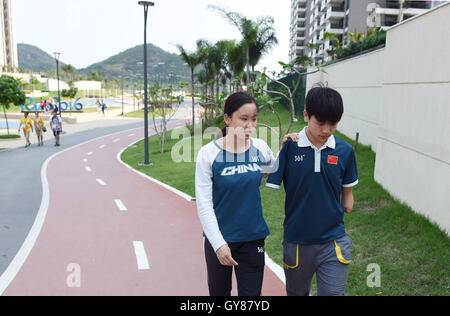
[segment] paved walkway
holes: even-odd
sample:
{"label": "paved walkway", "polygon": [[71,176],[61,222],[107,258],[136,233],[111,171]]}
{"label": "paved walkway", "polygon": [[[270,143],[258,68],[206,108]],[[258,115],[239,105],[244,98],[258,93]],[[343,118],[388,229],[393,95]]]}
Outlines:
{"label": "paved walkway", "polygon": [[[0,278],[0,294],[9,295],[183,295],[192,296],[207,295],[206,274],[202,242],[202,231],[197,217],[195,202],[190,202],[135,173],[118,161],[117,156],[122,149],[142,138],[143,128],[136,128],[95,139],[83,144],[65,149],[46,161],[42,174],[48,182],[43,188],[41,207],[34,218],[34,223],[18,254]],[[263,295],[285,295],[284,285],[271,270],[266,268]],[[184,120],[176,120],[170,127],[183,125]],[[26,149],[17,149],[20,153]]]}

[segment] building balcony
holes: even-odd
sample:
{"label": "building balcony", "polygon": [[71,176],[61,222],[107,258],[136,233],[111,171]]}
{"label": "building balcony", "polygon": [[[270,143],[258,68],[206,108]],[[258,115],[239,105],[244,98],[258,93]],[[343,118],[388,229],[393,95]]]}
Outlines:
{"label": "building balcony", "polygon": [[337,35],[344,34],[344,29],[342,28],[331,28],[331,26],[330,24],[330,28],[327,29],[327,32],[332,33]]}
{"label": "building balcony", "polygon": [[317,18],[321,17],[327,14],[327,10],[326,8],[322,8],[318,10],[317,11]]}
{"label": "building balcony", "polygon": [[346,12],[342,11],[334,11],[332,9],[329,13],[329,17],[332,18],[344,18],[346,14]]}

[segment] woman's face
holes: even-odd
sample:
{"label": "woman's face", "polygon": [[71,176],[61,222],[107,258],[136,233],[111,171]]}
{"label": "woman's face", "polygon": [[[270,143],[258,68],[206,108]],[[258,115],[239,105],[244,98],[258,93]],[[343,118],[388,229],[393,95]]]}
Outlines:
{"label": "woman's face", "polygon": [[256,130],[258,115],[258,110],[256,104],[252,103],[248,103],[240,107],[237,111],[233,113],[230,118],[226,113],[224,117],[225,122],[229,128],[228,132],[231,136],[232,134],[240,138],[244,139],[249,139],[253,134]]}

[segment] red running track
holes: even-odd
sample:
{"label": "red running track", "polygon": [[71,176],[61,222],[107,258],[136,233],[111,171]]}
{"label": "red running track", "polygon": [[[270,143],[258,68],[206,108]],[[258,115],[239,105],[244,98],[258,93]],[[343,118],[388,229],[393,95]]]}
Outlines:
{"label": "red running track", "polygon": [[[202,229],[198,219],[195,202],[189,202],[176,194],[152,182],[127,168],[116,159],[117,154],[125,147],[139,139],[144,129],[138,129],[100,138],[62,153],[51,160],[47,170],[50,194],[50,203],[42,229],[28,257],[19,272],[3,294],[8,295],[63,295],[76,296],[80,295],[99,296],[113,295],[126,296],[208,296],[203,246]],[[285,286],[273,272],[266,267],[263,296],[285,296]],[[140,256],[136,254],[134,242],[142,246]],[[126,211],[119,209],[125,207]]]}

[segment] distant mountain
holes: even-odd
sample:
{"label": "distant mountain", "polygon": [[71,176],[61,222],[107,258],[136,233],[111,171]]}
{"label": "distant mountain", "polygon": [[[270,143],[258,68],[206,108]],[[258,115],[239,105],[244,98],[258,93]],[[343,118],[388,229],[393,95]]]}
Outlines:
{"label": "distant mountain", "polygon": [[[77,69],[77,74],[82,75],[88,75],[93,71],[97,72],[100,76],[110,80],[116,79],[120,76],[126,80],[136,82],[143,81],[143,45],[138,45],[98,63],[96,63],[84,69]],[[150,82],[174,83],[190,79],[190,71],[184,63],[183,59],[178,55],[167,52],[151,44],[148,44],[148,73]],[[37,71],[44,71],[55,70],[56,66],[54,57],[35,46],[26,44],[18,44],[19,67],[28,70]]]}
{"label": "distant mountain", "polygon": [[[76,71],[80,74],[88,74],[92,71],[96,71],[101,76],[111,80],[120,76],[128,80],[135,81],[143,80],[143,58],[144,45],[138,45],[98,63],[92,65],[86,68]],[[189,75],[189,70],[180,56],[176,54],[169,53],[151,44],[148,44],[147,54],[148,58],[148,68],[149,80],[153,82],[159,81],[163,83],[178,82],[181,80],[187,80]]]}
{"label": "distant mountain", "polygon": [[[37,47],[32,45],[20,43],[17,45],[18,51],[18,55],[19,67],[28,70],[37,71],[35,72],[43,71],[56,70],[56,65],[55,58],[49,54]],[[60,64],[63,65],[63,63]]]}

